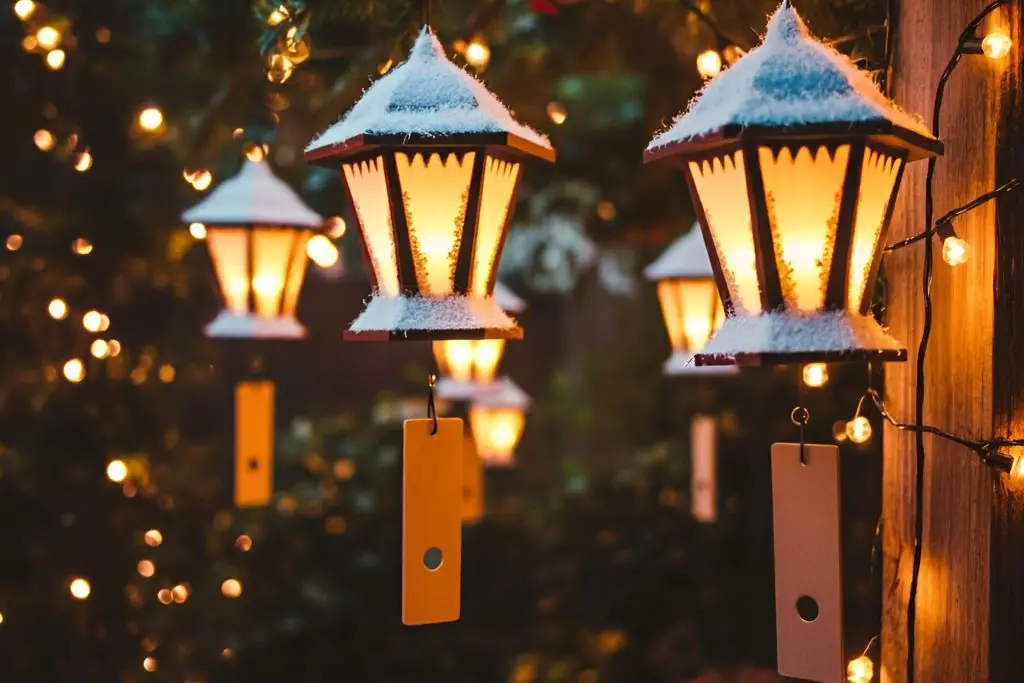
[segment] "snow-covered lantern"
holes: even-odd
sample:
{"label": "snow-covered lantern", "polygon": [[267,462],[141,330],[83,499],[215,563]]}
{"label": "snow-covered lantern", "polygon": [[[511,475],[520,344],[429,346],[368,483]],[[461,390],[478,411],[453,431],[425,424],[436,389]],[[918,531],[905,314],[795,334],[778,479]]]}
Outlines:
{"label": "snow-covered lantern", "polygon": [[[433,351],[441,377],[437,387],[437,394],[439,398],[456,401],[470,400],[478,385],[489,384],[494,379],[498,365],[503,354],[505,343],[505,339],[476,339],[474,340],[442,340],[433,342]],[[519,314],[525,310],[527,303],[498,281],[495,286],[493,298],[503,312],[513,314]]]}
{"label": "snow-covered lantern", "polygon": [[813,38],[795,10],[786,1],[770,19],[763,42],[710,82],[677,121],[650,142],[644,161],[670,159],[679,164],[685,174],[711,257],[711,264],[727,316],[723,325],[695,358],[697,365],[779,363],[854,360],[905,360],[907,351],[870,316],[873,286],[905,163],[942,153],[943,146],[920,121],[896,108],[879,90],[876,84],[847,58]]}
{"label": "snow-covered lantern", "polygon": [[275,176],[267,162],[246,161],[238,174],[222,183],[204,199],[183,214],[182,220],[189,224],[200,223],[205,226],[206,240],[222,298],[223,310],[204,330],[208,336],[218,338],[262,338],[297,339],[305,336],[305,328],[295,319],[295,310],[307,267],[306,243],[323,222],[323,218],[307,206],[287,184]]}
{"label": "snow-covered lantern", "polygon": [[727,366],[714,366],[698,367],[692,363],[694,354],[701,351],[713,332],[720,327],[725,317],[724,310],[716,285],[707,249],[699,226],[695,225],[690,231],[678,239],[657,259],[644,269],[645,278],[656,283],[658,297],[673,353],[664,364],[664,373],[670,375],[732,373],[736,368]]}
{"label": "snow-covered lantern", "polygon": [[474,440],[479,456],[486,467],[512,467],[515,463],[515,452],[525,427],[525,414],[531,403],[530,397],[509,378],[503,377],[490,384],[479,387],[475,393],[469,408],[469,420]]}
{"label": "snow-covered lantern", "polygon": [[347,114],[308,145],[305,159],[342,169],[375,290],[369,304],[344,335],[351,340],[428,339],[519,339],[523,330],[492,299],[498,263],[505,240],[524,161],[531,156],[553,162],[555,154],[547,138],[516,121],[502,103],[475,78],[448,60],[437,38],[426,26],[415,42],[408,60],[374,83]]}

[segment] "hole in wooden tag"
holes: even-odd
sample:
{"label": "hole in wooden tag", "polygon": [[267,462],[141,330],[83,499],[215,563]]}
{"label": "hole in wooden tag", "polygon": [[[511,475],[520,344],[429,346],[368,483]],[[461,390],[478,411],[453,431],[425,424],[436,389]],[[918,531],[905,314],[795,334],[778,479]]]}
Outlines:
{"label": "hole in wooden tag", "polygon": [[426,568],[431,571],[435,571],[441,566],[443,559],[443,554],[440,548],[430,547],[424,554],[423,562]]}
{"label": "hole in wooden tag", "polygon": [[796,602],[796,609],[801,619],[805,622],[810,623],[815,621],[819,615],[819,607],[817,601],[812,597],[804,595],[798,598]]}

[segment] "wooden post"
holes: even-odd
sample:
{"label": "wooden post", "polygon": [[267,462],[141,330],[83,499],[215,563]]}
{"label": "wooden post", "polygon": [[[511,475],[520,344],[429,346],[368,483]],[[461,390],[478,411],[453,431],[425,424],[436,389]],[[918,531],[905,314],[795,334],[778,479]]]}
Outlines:
{"label": "wooden post", "polygon": [[[923,550],[916,609],[916,682],[1010,683],[1024,680],[1021,651],[1024,630],[1024,487],[984,467],[973,452],[943,440],[926,436]],[[932,337],[927,353],[925,422],[977,438],[1024,433],[1024,204],[1018,195],[1006,195],[957,221],[956,230],[972,247],[970,262],[954,269],[943,264],[936,244]],[[934,188],[936,217],[1016,176],[1024,178],[1023,140],[1020,79],[1020,0],[1013,0],[1013,10],[994,14],[987,26],[1001,26],[1012,34],[1015,48],[1011,56],[998,61],[966,56],[948,87],[940,126],[947,153],[938,166]],[[884,566],[881,682],[902,683],[907,679],[907,603],[912,569],[915,496],[915,436],[886,428],[884,436],[883,531]],[[905,0],[899,3],[893,96],[903,108],[930,116],[938,78],[950,57],[962,29],[990,0]],[[894,336],[908,345],[909,362],[887,366],[886,400],[899,420],[913,423],[916,357],[923,319],[923,250],[917,245],[890,254],[885,265],[888,299],[887,321]],[[924,163],[909,166],[890,237],[895,241],[924,230]]]}

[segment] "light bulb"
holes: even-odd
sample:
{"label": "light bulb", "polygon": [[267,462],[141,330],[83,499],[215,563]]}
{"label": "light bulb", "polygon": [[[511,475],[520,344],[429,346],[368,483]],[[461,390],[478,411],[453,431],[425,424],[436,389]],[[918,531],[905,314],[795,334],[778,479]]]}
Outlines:
{"label": "light bulb", "polygon": [[333,266],[339,260],[339,253],[337,247],[324,235],[315,235],[307,242],[306,249],[308,257],[318,266],[322,268],[327,268]]}
{"label": "light bulb", "polygon": [[982,39],[982,50],[985,56],[992,60],[1000,59],[1008,55],[1012,47],[1012,38],[1001,31],[996,30],[989,33]]}
{"label": "light bulb", "polygon": [[8,250],[13,252],[18,250],[22,247],[24,240],[20,234],[15,233],[8,236],[5,242],[5,245]]}
{"label": "light bulb", "polygon": [[242,586],[239,580],[232,578],[224,580],[221,587],[222,593],[225,597],[232,599],[239,597],[242,592]]}
{"label": "light bulb", "polygon": [[206,168],[193,171],[185,170],[183,174],[184,179],[195,189],[199,191],[203,191],[210,187],[213,179],[212,174]]}
{"label": "light bulb", "polygon": [[150,560],[144,559],[137,562],[137,571],[139,575],[145,578],[151,578],[155,573],[155,564]]}
{"label": "light bulb", "polygon": [[970,246],[965,240],[955,236],[950,236],[943,241],[942,250],[942,259],[949,265],[953,267],[966,263],[969,259]]}
{"label": "light bulb", "polygon": [[111,482],[120,483],[126,479],[128,474],[128,468],[124,461],[116,459],[108,463],[106,470],[107,477]]}
{"label": "light bulb", "polygon": [[100,359],[107,358],[110,354],[110,346],[107,341],[100,339],[95,339],[90,346],[90,352],[93,357]]}
{"label": "light bulb", "polygon": [[55,139],[53,135],[49,130],[43,129],[38,129],[33,136],[33,141],[39,150],[44,152],[49,151],[55,146]]}
{"label": "light bulb", "polygon": [[697,58],[697,68],[702,78],[707,79],[711,78],[719,74],[722,68],[722,58],[717,50],[709,49],[699,54]]}
{"label": "light bulb", "polygon": [[269,149],[266,144],[259,144],[249,143],[244,150],[244,154],[249,161],[256,162],[261,162],[266,158]]}
{"label": "light bulb", "polygon": [[346,233],[347,225],[343,218],[339,216],[334,216],[326,220],[324,226],[325,233],[329,239],[333,240],[341,238]]}
{"label": "light bulb", "polygon": [[144,542],[151,547],[157,547],[161,545],[163,541],[162,533],[156,529],[150,529],[144,533]]}
{"label": "light bulb", "polygon": [[557,125],[563,125],[567,119],[567,109],[561,102],[553,101],[547,105],[546,111],[551,121]]}
{"label": "light bulb", "polygon": [[83,363],[80,359],[74,358],[67,361],[63,367],[63,373],[66,379],[72,383],[79,383],[85,378],[85,368]]}
{"label": "light bulb", "polygon": [[44,25],[37,30],[35,35],[37,43],[43,50],[53,50],[60,44],[62,35],[59,30],[52,26],[48,25]]}
{"label": "light bulb", "polygon": [[802,370],[802,377],[805,385],[812,388],[819,388],[827,384],[829,379],[827,367],[826,363],[811,363],[804,366]]}
{"label": "light bulb", "polygon": [[847,672],[847,679],[849,683],[870,683],[873,678],[874,672],[873,662],[868,656],[862,655],[853,660],[848,663]]}
{"label": "light bulb", "polygon": [[163,128],[164,122],[164,116],[161,110],[154,106],[150,106],[141,110],[138,115],[137,120],[140,129],[146,132],[151,133],[159,132]]}
{"label": "light bulb", "polygon": [[195,222],[189,225],[189,231],[192,237],[198,240],[204,240],[207,236],[207,231],[206,227],[203,223]]}
{"label": "light bulb", "polygon": [[466,45],[465,58],[468,64],[479,70],[483,70],[489,63],[491,52],[488,46],[481,39],[474,39]]}
{"label": "light bulb", "polygon": [[78,155],[74,167],[77,172],[87,172],[92,166],[93,162],[93,158],[91,154],[87,149]]}
{"label": "light bulb", "polygon": [[59,70],[63,67],[66,57],[66,53],[60,49],[55,49],[48,52],[45,58],[46,63],[49,68],[54,71]]}
{"label": "light bulb", "polygon": [[89,597],[91,591],[91,587],[88,581],[83,578],[76,578],[69,583],[69,591],[74,598],[80,600],[84,600]]}
{"label": "light bulb", "polygon": [[158,667],[156,658],[150,656],[143,659],[143,667],[146,672],[155,672]]}
{"label": "light bulb", "polygon": [[287,81],[293,73],[295,66],[293,62],[286,56],[279,53],[275,53],[268,58],[266,66],[266,74],[269,81],[273,83],[281,84]]}
{"label": "light bulb", "polygon": [[855,444],[863,444],[870,440],[872,433],[872,428],[869,420],[865,417],[861,416],[857,416],[846,424],[846,434],[850,441]]}
{"label": "light bulb", "polygon": [[79,237],[75,239],[72,244],[72,251],[79,255],[89,255],[93,250],[93,245],[88,239]]}
{"label": "light bulb", "polygon": [[289,13],[286,7],[282,5],[270,12],[267,18],[267,22],[268,26],[276,26],[288,19]]}
{"label": "light bulb", "polygon": [[33,0],[18,0],[14,5],[13,9],[18,18],[24,21],[29,19],[35,11],[36,6]]}
{"label": "light bulb", "polygon": [[51,317],[56,320],[62,320],[66,318],[68,314],[68,307],[65,301],[60,298],[53,298],[48,305],[48,312]]}
{"label": "light bulb", "polygon": [[82,322],[84,329],[90,332],[96,332],[100,331],[103,323],[103,314],[95,310],[90,310],[83,315]]}

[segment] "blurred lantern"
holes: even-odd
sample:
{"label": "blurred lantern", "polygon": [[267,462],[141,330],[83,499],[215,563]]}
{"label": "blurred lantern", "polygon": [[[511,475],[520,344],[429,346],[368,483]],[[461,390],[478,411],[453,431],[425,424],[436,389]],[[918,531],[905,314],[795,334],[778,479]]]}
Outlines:
{"label": "blurred lantern", "polygon": [[509,467],[515,465],[515,450],[519,443],[525,426],[525,414],[531,403],[529,396],[506,376],[488,385],[479,387],[473,396],[469,409],[469,421],[479,456],[485,467]]}
{"label": "blurred lantern", "polygon": [[307,264],[306,243],[324,219],[312,211],[290,187],[274,175],[266,162],[246,161],[238,174],[222,183],[209,195],[182,215],[183,222],[203,224],[225,309],[206,328],[207,336],[233,338],[301,338],[306,332],[294,315]]}
{"label": "blurred lantern", "polygon": [[906,360],[906,350],[869,315],[874,281],[905,162],[942,153],[943,147],[921,122],[891,105],[866,72],[859,71],[850,60],[814,39],[795,10],[785,3],[770,20],[763,42],[707,86],[685,114],[650,142],[644,160],[674,159],[685,173],[708,245],[713,245],[712,264],[728,318],[695,360],[698,365],[781,363],[852,360]]}
{"label": "blurred lantern", "polygon": [[733,373],[735,368],[728,367],[698,367],[692,364],[693,356],[703,348],[711,334],[720,327],[724,319],[724,311],[716,285],[710,260],[699,225],[678,239],[656,260],[644,269],[646,279],[657,282],[658,296],[673,352],[662,368],[666,375]]}
{"label": "blurred lantern", "polygon": [[[470,399],[479,385],[488,384],[493,380],[499,363],[504,351],[505,339],[479,339],[477,340],[442,340],[433,342],[433,352],[442,377],[437,386],[437,394],[439,398],[454,401],[465,401]],[[517,314],[525,311],[526,303],[498,281],[494,290],[494,299],[503,312]]]}
{"label": "blurred lantern", "polygon": [[376,293],[345,335],[350,340],[427,339],[519,339],[523,330],[499,308],[491,296],[524,158],[535,156],[550,161],[556,156],[547,138],[516,122],[501,102],[473,77],[449,61],[436,37],[426,26],[416,41],[408,60],[377,81],[347,115],[308,145],[305,158],[333,167],[341,164]]}

